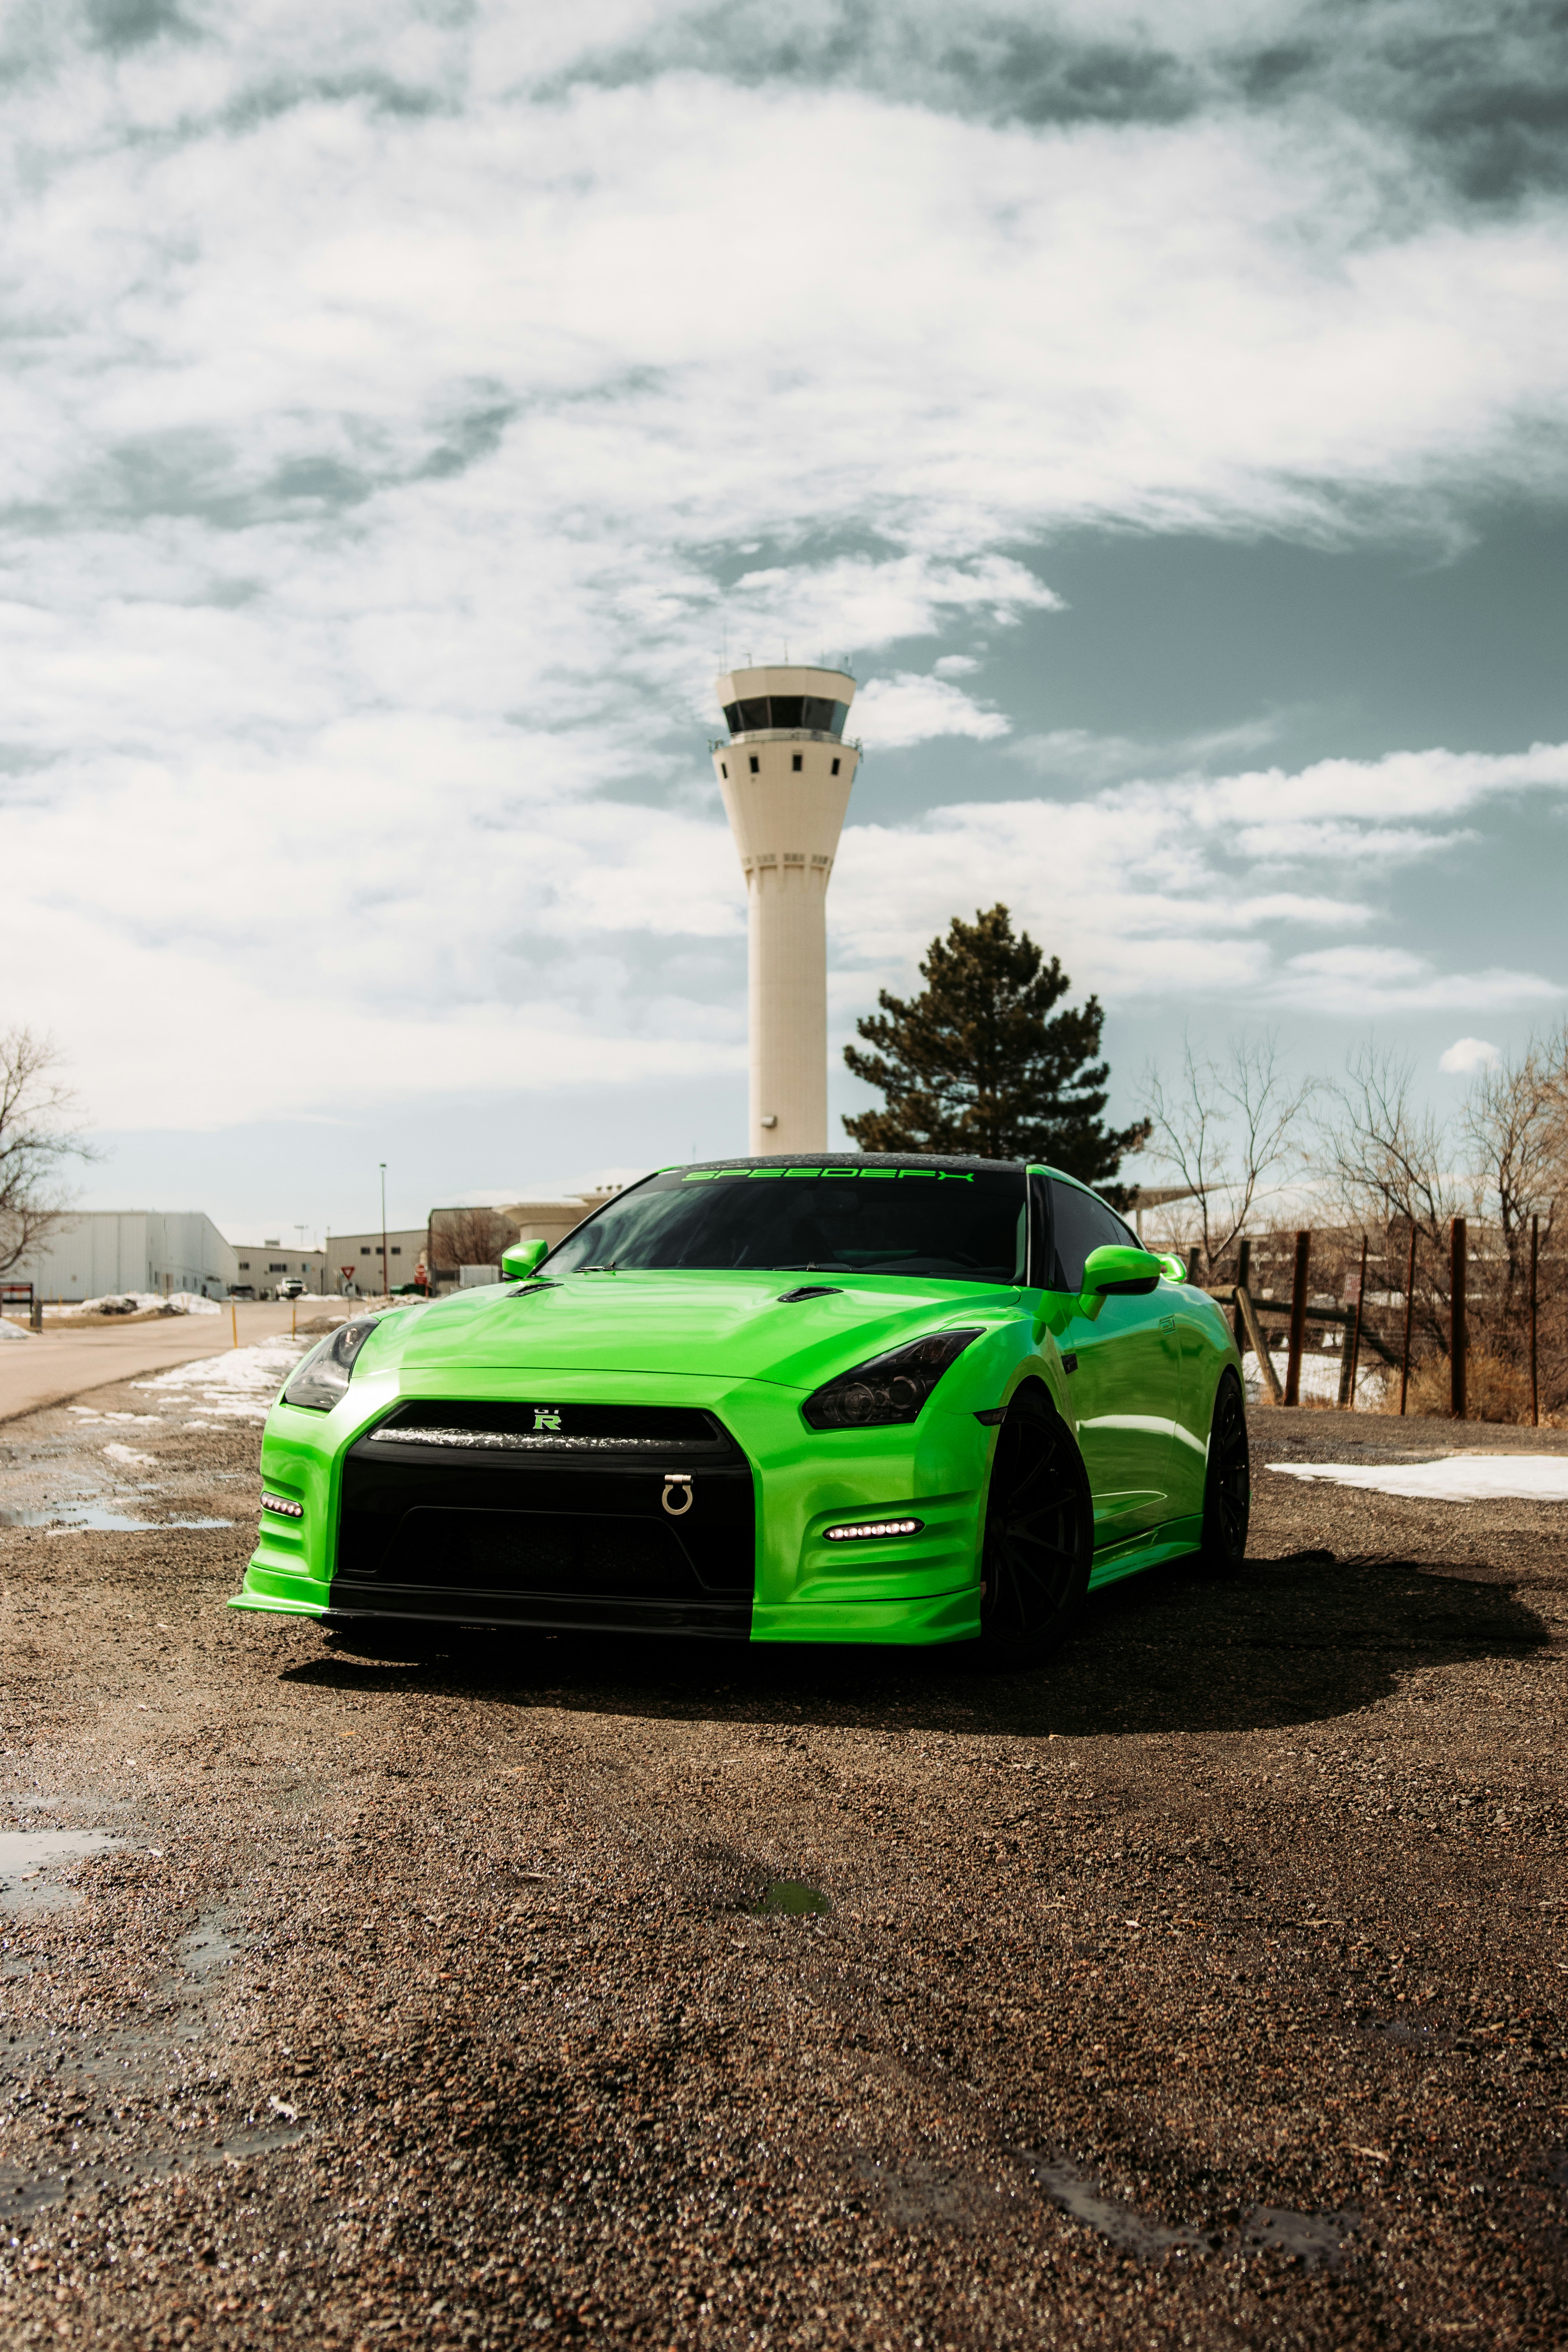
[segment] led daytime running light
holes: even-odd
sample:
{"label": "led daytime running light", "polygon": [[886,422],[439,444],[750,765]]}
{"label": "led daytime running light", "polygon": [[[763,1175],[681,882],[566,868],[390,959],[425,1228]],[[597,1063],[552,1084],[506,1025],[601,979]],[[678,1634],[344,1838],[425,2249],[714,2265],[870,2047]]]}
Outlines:
{"label": "led daytime running light", "polygon": [[259,1501],[262,1510],[295,1519],[303,1517],[304,1507],[302,1503],[264,1491]]}
{"label": "led daytime running light", "polygon": [[921,1532],[925,1523],[915,1517],[859,1523],[843,1524],[828,1528],[825,1532],[827,1541],[841,1542],[910,1536]]}

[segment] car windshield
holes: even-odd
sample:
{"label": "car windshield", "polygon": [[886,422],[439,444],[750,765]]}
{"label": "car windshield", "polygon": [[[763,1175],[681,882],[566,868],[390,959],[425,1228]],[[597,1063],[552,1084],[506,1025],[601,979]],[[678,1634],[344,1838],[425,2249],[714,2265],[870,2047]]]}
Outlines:
{"label": "car windshield", "polygon": [[655,1177],[609,1204],[562,1243],[548,1259],[549,1273],[682,1269],[905,1275],[1007,1285],[1024,1281],[1026,1218],[1025,1181],[1020,1171],[968,1173],[918,1168],[793,1168],[675,1171]]}

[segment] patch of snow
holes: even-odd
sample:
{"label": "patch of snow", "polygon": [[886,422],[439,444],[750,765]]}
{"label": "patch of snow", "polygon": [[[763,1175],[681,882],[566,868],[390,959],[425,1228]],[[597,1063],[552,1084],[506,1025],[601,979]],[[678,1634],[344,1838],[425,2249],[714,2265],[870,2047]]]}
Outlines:
{"label": "patch of snow", "polygon": [[1322,1480],[1410,1498],[1468,1502],[1518,1497],[1542,1502],[1568,1502],[1568,1456],[1479,1453],[1453,1454],[1435,1461],[1401,1466],[1329,1464],[1271,1464],[1266,1466],[1280,1474],[1310,1480]]}
{"label": "patch of snow", "polygon": [[[1303,1402],[1338,1402],[1342,1360],[1338,1353],[1331,1354],[1303,1353],[1300,1370],[1300,1394]],[[1370,1366],[1364,1357],[1357,1364],[1355,1392],[1358,1402],[1376,1403],[1386,1380],[1386,1368],[1374,1360]],[[1243,1355],[1243,1375],[1247,1402],[1266,1402],[1268,1394],[1257,1355],[1249,1349]],[[1286,1377],[1285,1351],[1274,1351],[1275,1368],[1283,1388]]]}
{"label": "patch of snow", "polygon": [[6,1340],[14,1339],[24,1340],[29,1336],[26,1328],[22,1326],[4,1318],[0,1318],[0,1339]]}
{"label": "patch of snow", "polygon": [[125,1467],[156,1467],[156,1458],[135,1451],[121,1444],[110,1443],[101,1449],[106,1458]]}
{"label": "patch of snow", "polygon": [[263,1421],[285,1379],[313,1341],[303,1339],[291,1340],[286,1336],[181,1365],[135,1384],[140,1390],[160,1391],[174,1400],[188,1400],[193,1412],[219,1421]]}
{"label": "patch of snow", "polygon": [[178,1314],[217,1315],[222,1311],[220,1302],[185,1291],[166,1296],[162,1293],[113,1293],[81,1302],[80,1306],[64,1310],[69,1312],[91,1312],[108,1306],[122,1306],[127,1299],[132,1300],[136,1312],[166,1307]]}

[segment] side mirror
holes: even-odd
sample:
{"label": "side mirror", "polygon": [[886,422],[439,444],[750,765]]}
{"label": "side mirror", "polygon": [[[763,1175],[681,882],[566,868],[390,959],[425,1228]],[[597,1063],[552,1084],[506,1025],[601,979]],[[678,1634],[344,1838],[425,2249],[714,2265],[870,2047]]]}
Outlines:
{"label": "side mirror", "polygon": [[1156,1290],[1163,1270],[1161,1258],[1142,1249],[1125,1245],[1106,1244],[1092,1251],[1086,1261],[1081,1291],[1081,1309],[1090,1320],[1098,1317],[1106,1296],[1145,1296]]}
{"label": "side mirror", "polygon": [[1162,1254],[1158,1259],[1163,1277],[1173,1284],[1184,1285],[1189,1280],[1186,1263],[1179,1256],[1169,1254]]}
{"label": "side mirror", "polygon": [[531,1276],[548,1253],[549,1244],[542,1238],[520,1242],[504,1251],[501,1261],[502,1277],[509,1280],[523,1280]]}

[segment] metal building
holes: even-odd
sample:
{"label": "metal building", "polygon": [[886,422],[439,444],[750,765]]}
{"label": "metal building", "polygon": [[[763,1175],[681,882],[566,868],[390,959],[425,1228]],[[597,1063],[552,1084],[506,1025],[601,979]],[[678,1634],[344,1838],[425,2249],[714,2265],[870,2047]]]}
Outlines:
{"label": "metal building", "polygon": [[10,1278],[32,1283],[40,1297],[73,1302],[111,1295],[189,1293],[224,1298],[237,1277],[235,1251],[205,1213],[109,1212],[78,1212],[66,1218],[43,1244],[10,1271]]}

